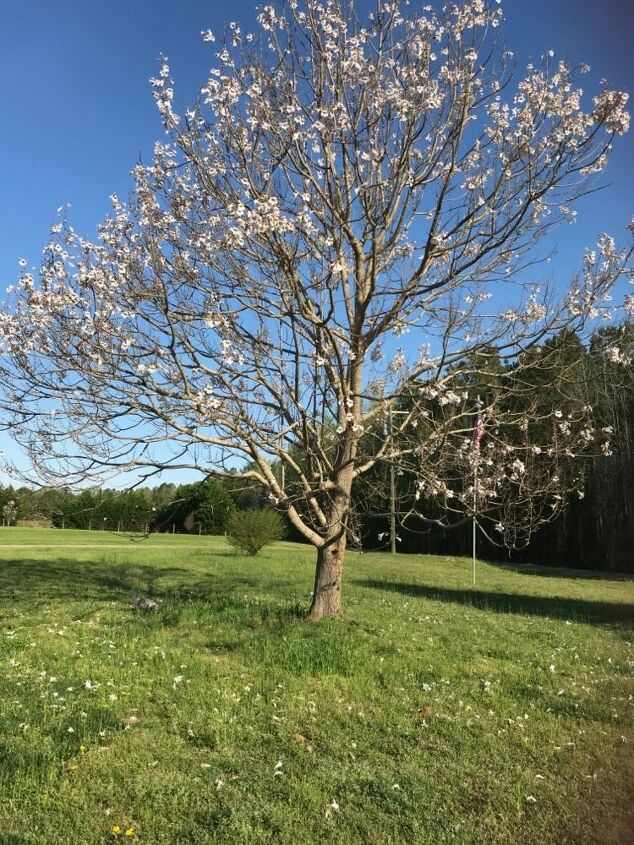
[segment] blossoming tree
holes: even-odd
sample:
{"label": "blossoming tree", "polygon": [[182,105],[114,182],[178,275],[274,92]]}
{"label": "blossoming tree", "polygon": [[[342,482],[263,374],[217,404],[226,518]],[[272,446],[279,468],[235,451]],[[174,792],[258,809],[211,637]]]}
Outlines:
{"label": "blossoming tree", "polygon": [[[532,503],[564,492],[552,462],[596,439],[589,408],[560,409],[526,401],[520,412],[504,395],[521,387],[526,352],[567,326],[582,334],[588,320],[599,316],[630,255],[605,234],[568,291],[557,296],[535,269],[548,250],[550,230],[574,216],[573,205],[605,166],[613,138],[627,130],[626,94],[603,89],[585,106],[575,78],[585,71],[548,55],[516,76],[512,55],[496,46],[501,9],[473,0],[436,10],[400,0],[377,0],[375,12],[360,20],[351,0],[290,0],[281,8],[263,7],[256,35],[231,24],[217,49],[213,32],[202,33],[215,52],[215,66],[193,107],[177,114],[167,59],[151,83],[168,137],[155,145],[153,161],[133,169],[135,187],[128,202],[116,198],[95,242],[86,241],[60,216],[38,274],[24,271],[0,321],[5,406],[13,412],[12,429],[43,476],[79,480],[111,470],[149,475],[166,467],[195,467],[220,476],[240,468],[268,490],[271,500],[318,551],[310,619],[341,613],[341,584],[352,483],[381,462],[416,468],[418,492],[452,498],[439,456],[452,438],[469,472],[475,459],[482,462],[481,491],[464,486],[460,495],[465,508],[519,491],[523,521],[542,518]],[[475,412],[485,421],[486,435],[476,450],[469,447]],[[490,349],[513,370],[512,380],[488,368]],[[538,424],[543,443],[521,435]]]}

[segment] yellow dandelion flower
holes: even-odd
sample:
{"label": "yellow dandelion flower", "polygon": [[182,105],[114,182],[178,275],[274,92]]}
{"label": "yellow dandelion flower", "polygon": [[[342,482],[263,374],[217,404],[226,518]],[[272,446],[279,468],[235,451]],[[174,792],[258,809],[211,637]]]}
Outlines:
{"label": "yellow dandelion flower", "polygon": [[86,752],[87,751],[87,747],[84,745],[80,745],[80,747],[79,749],[82,754]]}
{"label": "yellow dandelion flower", "polygon": [[70,771],[74,771],[78,769],[79,767],[78,763],[74,762],[74,763],[69,764],[69,769]]}
{"label": "yellow dandelion flower", "polygon": [[112,833],[116,835],[120,833],[121,831],[121,827],[117,824],[116,824],[112,826]]}
{"label": "yellow dandelion flower", "polygon": [[125,830],[125,836],[130,837],[132,837],[135,833],[135,829],[134,827],[130,827]]}

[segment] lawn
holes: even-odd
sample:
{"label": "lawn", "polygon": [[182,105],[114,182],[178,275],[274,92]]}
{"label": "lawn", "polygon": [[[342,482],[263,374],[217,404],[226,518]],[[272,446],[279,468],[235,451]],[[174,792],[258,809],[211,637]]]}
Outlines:
{"label": "lawn", "polygon": [[[86,845],[130,841],[145,845],[362,843],[552,845],[623,845],[631,841],[634,754],[632,666],[634,582],[480,564],[477,589],[470,588],[470,561],[453,558],[349,554],[344,589],[345,619],[314,626],[301,620],[312,586],[313,553],[302,546],[280,543],[253,559],[237,556],[220,538],[156,536],[141,542],[111,533],[3,528],[0,537],[0,845]],[[160,613],[143,617],[132,612],[129,599],[137,591],[161,601]]]}

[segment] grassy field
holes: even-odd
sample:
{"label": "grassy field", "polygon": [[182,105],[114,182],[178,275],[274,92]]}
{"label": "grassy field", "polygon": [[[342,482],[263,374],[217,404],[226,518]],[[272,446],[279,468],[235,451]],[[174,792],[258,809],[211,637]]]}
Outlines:
{"label": "grassy field", "polygon": [[[313,552],[300,546],[280,543],[253,559],[237,556],[220,538],[156,536],[139,543],[110,533],[2,528],[0,544],[0,845],[87,845],[129,841],[151,845],[367,843],[503,845],[623,845],[632,841],[631,790],[634,783],[632,651],[634,582],[480,564],[478,589],[471,589],[469,560],[349,554],[345,584],[346,619],[316,626],[301,621],[312,587]],[[135,591],[159,598],[162,610],[154,616],[137,616],[129,606]]]}

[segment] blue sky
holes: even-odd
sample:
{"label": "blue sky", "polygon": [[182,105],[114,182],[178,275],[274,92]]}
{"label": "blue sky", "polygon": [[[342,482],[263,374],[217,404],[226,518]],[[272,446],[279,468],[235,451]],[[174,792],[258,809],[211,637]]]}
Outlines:
{"label": "blue sky", "polygon": [[[0,247],[0,291],[17,279],[19,256],[36,264],[58,206],[70,202],[73,227],[88,237],[94,237],[96,226],[108,211],[110,193],[128,194],[130,169],[140,157],[149,160],[154,140],[163,134],[147,80],[157,72],[160,53],[168,54],[176,82],[177,100],[192,101],[213,62],[211,45],[201,43],[200,30],[221,31],[230,20],[238,20],[248,30],[254,19],[254,0],[234,0],[230,3],[217,0],[107,0],[2,0],[0,7]],[[576,63],[587,62],[593,71],[583,79],[590,94],[602,76],[615,88],[634,91],[634,53],[630,42],[634,26],[634,4],[629,0],[507,0],[503,5],[506,21],[503,31],[506,46],[515,52],[520,68],[548,48]],[[619,141],[603,180],[607,188],[578,205],[578,223],[560,231],[556,271],[568,277],[578,267],[584,246],[593,244],[599,231],[608,231],[620,241],[634,210],[634,131]]]}

